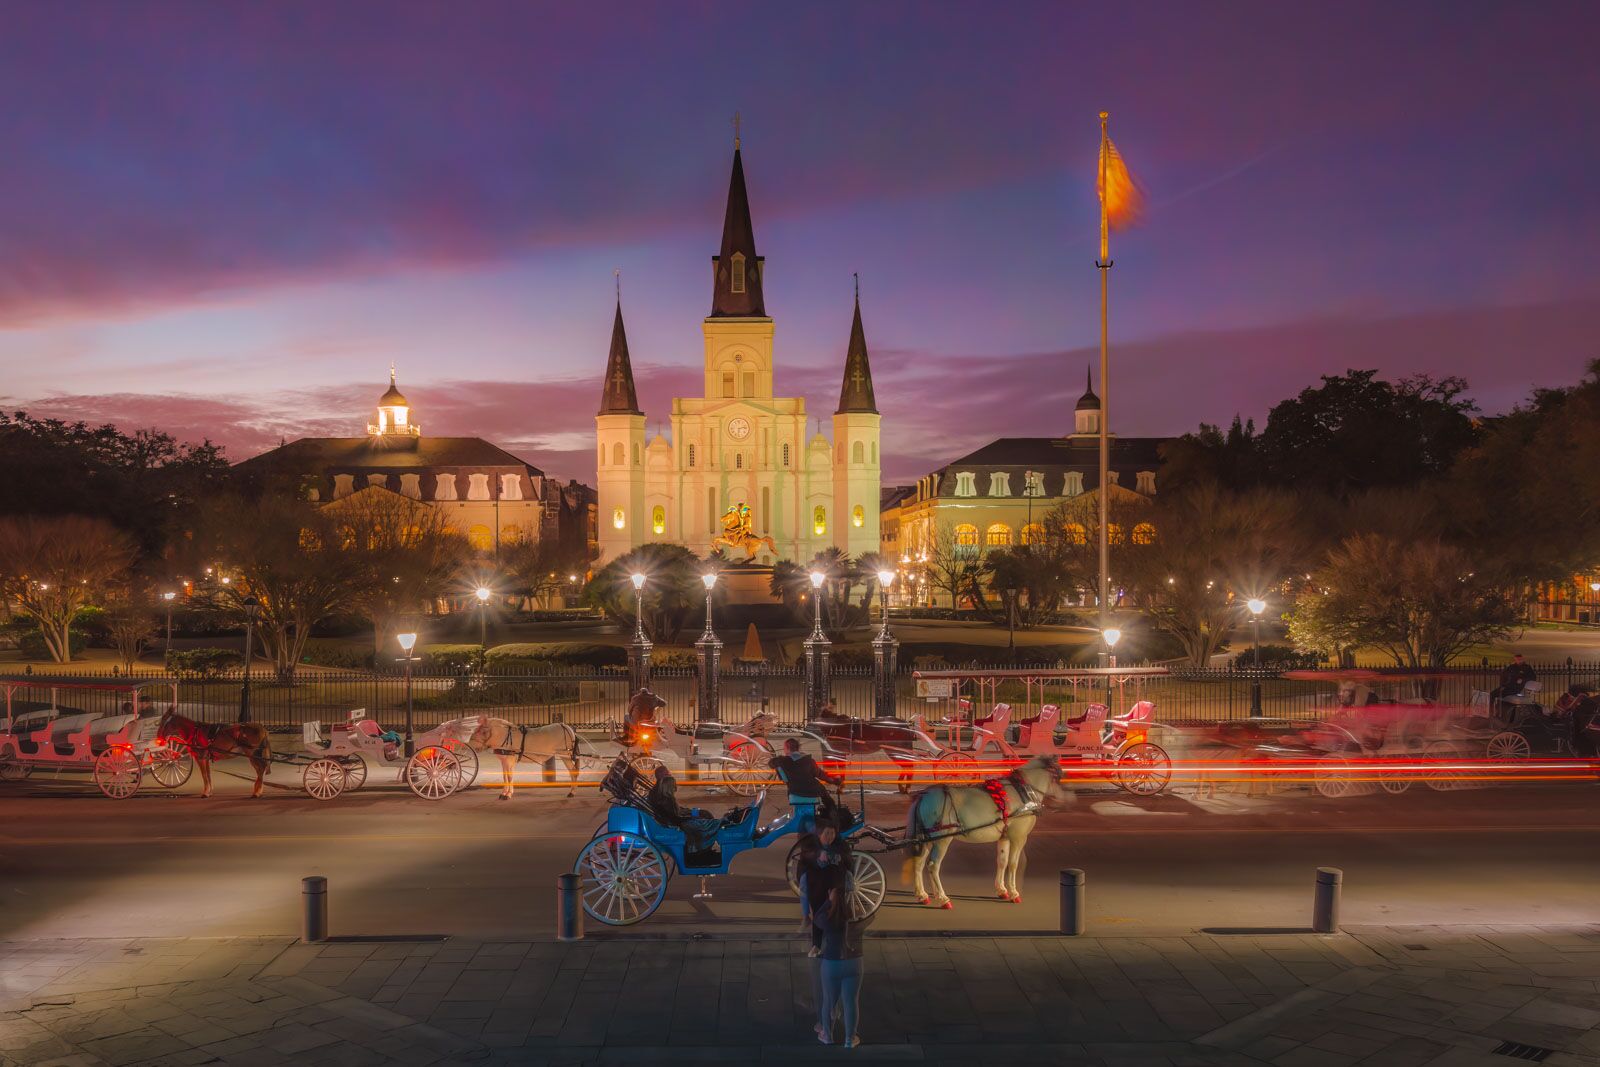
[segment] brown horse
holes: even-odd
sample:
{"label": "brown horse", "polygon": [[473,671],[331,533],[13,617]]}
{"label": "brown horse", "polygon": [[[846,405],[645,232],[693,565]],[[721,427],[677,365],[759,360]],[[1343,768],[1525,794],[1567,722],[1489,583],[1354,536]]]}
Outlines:
{"label": "brown horse", "polygon": [[254,723],[198,723],[170,710],[161,717],[156,736],[172,747],[183,746],[193,758],[201,773],[203,784],[202,797],[210,797],[212,793],[211,762],[236,756],[246,757],[257,774],[251,796],[255,798],[262,794],[264,776],[270,773],[271,757],[269,734],[264,726]]}

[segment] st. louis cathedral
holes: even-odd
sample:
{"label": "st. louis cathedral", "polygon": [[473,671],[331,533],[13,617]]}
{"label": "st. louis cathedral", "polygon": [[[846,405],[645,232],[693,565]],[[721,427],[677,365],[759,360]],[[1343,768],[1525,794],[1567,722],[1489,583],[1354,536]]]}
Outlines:
{"label": "st. louis cathedral", "polygon": [[819,432],[808,439],[805,399],[774,396],[774,322],[763,305],[764,261],[757,253],[741,155],[736,139],[720,252],[714,257],[712,310],[704,322],[704,395],[673,400],[670,438],[659,434],[646,442],[646,418],[638,403],[619,299],[597,419],[599,553],[603,562],[650,541],[676,542],[704,556],[717,541],[733,560],[807,559],[834,545],[853,557],[879,549],[880,428],[858,298],[845,354],[843,378],[830,441]]}

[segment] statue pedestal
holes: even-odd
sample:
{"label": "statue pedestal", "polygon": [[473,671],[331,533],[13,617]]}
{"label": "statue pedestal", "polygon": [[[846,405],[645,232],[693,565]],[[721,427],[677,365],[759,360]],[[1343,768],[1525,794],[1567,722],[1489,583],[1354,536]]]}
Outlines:
{"label": "statue pedestal", "polygon": [[718,602],[733,605],[769,605],[781,601],[772,595],[770,589],[773,567],[760,565],[732,565],[720,572],[717,589]]}

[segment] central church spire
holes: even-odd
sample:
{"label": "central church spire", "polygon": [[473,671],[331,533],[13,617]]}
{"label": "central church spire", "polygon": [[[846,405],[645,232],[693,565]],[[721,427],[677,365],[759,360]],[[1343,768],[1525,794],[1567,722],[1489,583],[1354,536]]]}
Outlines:
{"label": "central church spire", "polygon": [[714,259],[714,286],[711,318],[766,318],[762,287],[763,259],[756,254],[754,237],[741,153],[736,139],[720,252]]}

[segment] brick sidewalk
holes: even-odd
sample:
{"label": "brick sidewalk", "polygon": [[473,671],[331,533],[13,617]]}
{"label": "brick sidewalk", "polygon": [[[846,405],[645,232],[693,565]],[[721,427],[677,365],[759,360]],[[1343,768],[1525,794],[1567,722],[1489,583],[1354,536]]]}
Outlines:
{"label": "brick sidewalk", "polygon": [[1283,1067],[1511,1064],[1496,1048],[1506,1041],[1553,1050],[1545,1064],[1600,1066],[1600,928],[1466,927],[1355,929],[1345,935],[1221,933],[1177,938],[871,937],[859,1050],[819,1047],[812,1034],[810,965],[795,940],[609,938],[579,942],[340,942],[309,946],[283,939],[37,941],[0,943],[0,1064],[417,1064],[481,1062],[546,1064],[737,1063],[858,1059],[941,1064],[1279,1064]]}

